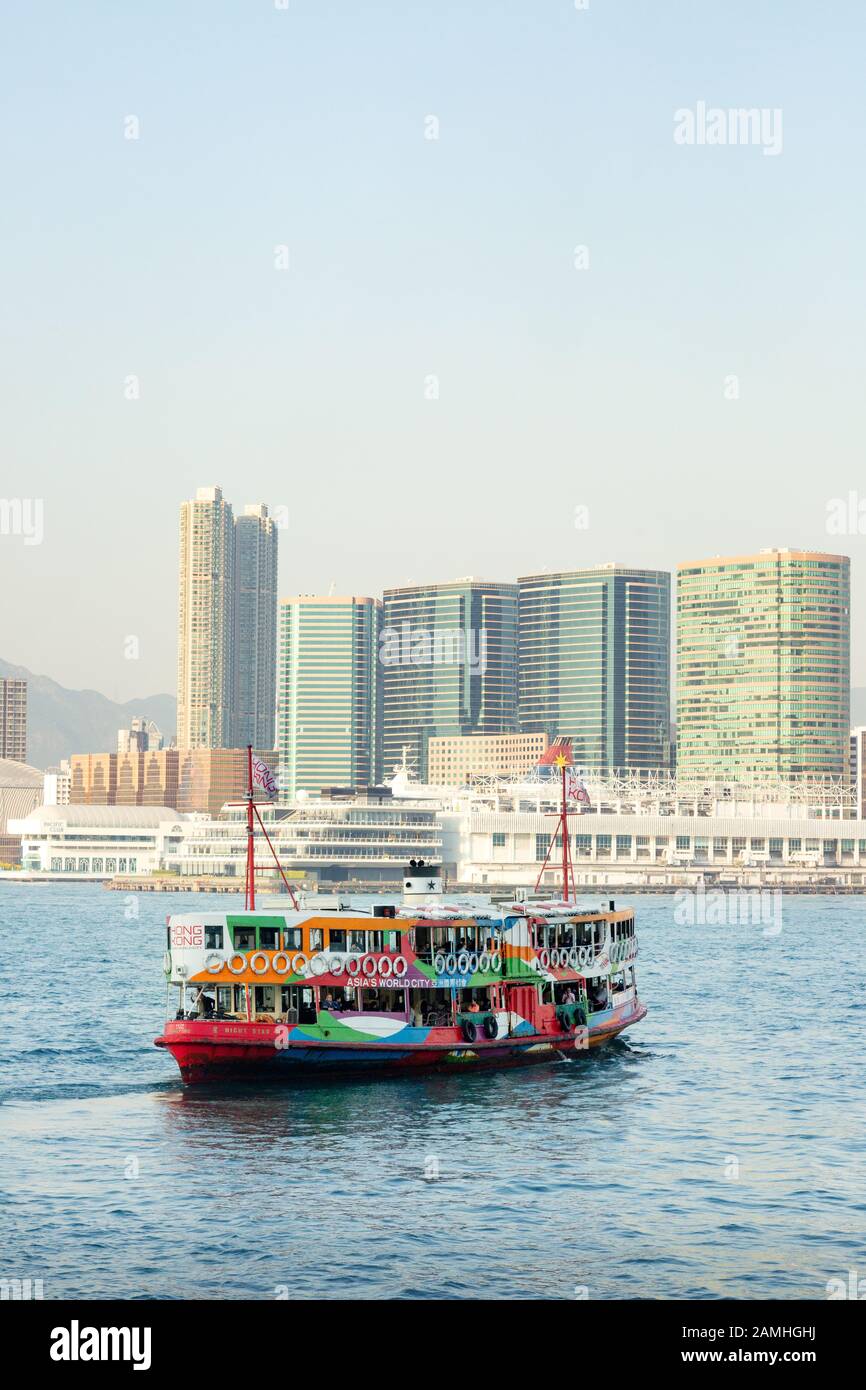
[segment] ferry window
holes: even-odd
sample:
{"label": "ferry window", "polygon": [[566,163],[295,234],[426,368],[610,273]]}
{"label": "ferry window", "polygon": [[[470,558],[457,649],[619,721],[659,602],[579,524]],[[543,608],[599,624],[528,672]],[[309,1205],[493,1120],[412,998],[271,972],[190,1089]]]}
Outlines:
{"label": "ferry window", "polygon": [[372,931],[367,933],[369,942],[368,948],[370,952],[380,952],[383,948],[383,933],[380,931]]}
{"label": "ferry window", "polygon": [[217,1011],[223,1013],[231,1012],[232,1006],[232,986],[218,986],[216,991],[217,1001]]}
{"label": "ferry window", "polygon": [[221,925],[205,925],[204,932],[204,945],[206,950],[218,950],[222,948],[223,944],[223,929]]}
{"label": "ferry window", "polygon": [[323,930],[320,928],[309,928],[310,951],[314,951],[321,950],[323,945]]}
{"label": "ferry window", "polygon": [[364,931],[354,930],[349,932],[350,951],[361,954],[365,952],[365,935]]}
{"label": "ferry window", "polygon": [[285,948],[293,950],[300,950],[302,945],[302,933],[300,928],[286,928],[284,934]]}
{"label": "ferry window", "polygon": [[251,949],[255,947],[255,928],[234,928],[234,945],[237,950]]}
{"label": "ferry window", "polygon": [[347,932],[343,929],[337,929],[331,928],[329,931],[329,946],[331,950],[338,951],[345,951]]}
{"label": "ferry window", "polygon": [[259,945],[264,948],[277,948],[279,944],[278,937],[278,929],[271,927],[261,927],[259,931],[260,938]]}
{"label": "ferry window", "polygon": [[400,940],[400,933],[395,931],[390,931],[385,933],[386,950],[393,952],[399,950]]}

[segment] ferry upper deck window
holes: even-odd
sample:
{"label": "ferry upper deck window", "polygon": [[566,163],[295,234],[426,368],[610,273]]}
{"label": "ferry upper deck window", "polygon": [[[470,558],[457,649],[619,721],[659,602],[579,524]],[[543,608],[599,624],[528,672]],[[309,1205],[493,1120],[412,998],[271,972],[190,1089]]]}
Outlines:
{"label": "ferry upper deck window", "polygon": [[364,953],[366,945],[365,934],[363,931],[354,930],[349,933],[350,950],[357,953]]}
{"label": "ferry upper deck window", "polygon": [[234,928],[234,944],[235,948],[241,950],[254,948],[256,944],[255,939],[255,928]]}
{"label": "ferry upper deck window", "polygon": [[300,950],[302,945],[302,933],[300,928],[293,927],[285,928],[284,935],[285,945],[287,949]]}
{"label": "ferry upper deck window", "polygon": [[343,951],[346,949],[346,940],[347,934],[344,929],[337,929],[331,928],[329,931],[329,945],[332,950]]}
{"label": "ferry upper deck window", "polygon": [[259,929],[260,937],[260,946],[264,948],[277,948],[279,944],[279,936],[278,929],[274,927],[262,927]]}
{"label": "ferry upper deck window", "polygon": [[206,950],[217,950],[222,948],[223,944],[223,929],[222,925],[205,925],[204,930],[204,946]]}
{"label": "ferry upper deck window", "polygon": [[321,950],[323,943],[323,930],[320,928],[309,928],[310,950]]}

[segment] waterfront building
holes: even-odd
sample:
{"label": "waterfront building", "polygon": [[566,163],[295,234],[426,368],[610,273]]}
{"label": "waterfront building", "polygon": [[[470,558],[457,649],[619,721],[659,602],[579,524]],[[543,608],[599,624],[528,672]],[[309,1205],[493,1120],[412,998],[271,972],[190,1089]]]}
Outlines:
{"label": "waterfront building", "polygon": [[21,866],[26,872],[73,879],[104,879],[120,874],[143,874],[157,871],[171,857],[182,838],[185,818],[172,808],[81,805],[41,806],[9,825],[21,839]]}
{"label": "waterfront building", "polygon": [[388,774],[406,758],[422,780],[428,778],[428,744],[431,737],[503,734],[517,732],[517,585],[466,578],[447,583],[392,588],[384,591],[380,661],[383,678],[383,765]]}
{"label": "waterfront building", "polygon": [[0,677],[0,758],[25,763],[27,754],[27,681],[23,679]]}
{"label": "waterfront building", "polygon": [[17,819],[28,814],[40,803],[42,795],[43,773],[17,759],[0,758],[0,863],[17,865],[20,859],[21,841],[14,828]]}
{"label": "waterfront building", "polygon": [[[305,878],[320,883],[393,883],[397,888],[402,882],[405,864],[413,857],[441,863],[443,837],[435,806],[395,801],[388,796],[360,791],[349,799],[307,799],[288,808],[264,808],[262,817],[287,878]],[[165,868],[185,876],[228,875],[243,883],[246,849],[246,827],[243,809],[236,809],[218,818],[191,818],[184,827],[183,837],[165,862]],[[262,887],[279,887],[275,872],[270,885],[265,877]]]}
{"label": "waterfront building", "polygon": [[428,739],[428,781],[431,785],[457,787],[485,778],[496,777],[516,779],[534,769],[548,749],[549,740],[546,732],[532,733],[502,733],[494,735],[434,736]]}
{"label": "waterfront building", "polygon": [[847,556],[775,548],[751,555],[684,563],[678,567],[677,769],[683,776],[712,776],[737,779],[760,773],[786,777],[847,774],[849,758],[850,654],[850,565]]}
{"label": "waterfront building", "polygon": [[360,786],[376,784],[379,774],[379,735],[382,686],[377,658],[382,605],[370,597],[297,595],[281,600],[277,726],[281,801],[290,803],[300,794],[316,793],[324,786]]}
{"label": "waterfront building", "polygon": [[234,650],[235,672],[234,708],[234,746],[273,749],[275,740],[277,636],[278,528],[264,504],[248,504],[235,521],[235,627]]}
{"label": "waterfront building", "polygon": [[69,804],[92,805],[115,805],[117,800],[117,783],[118,755],[109,753],[72,754],[69,760],[71,772],[69,796]]}
{"label": "waterfront building", "polygon": [[519,577],[519,715],[521,732],[543,731],[570,739],[575,763],[579,766],[609,771],[620,769],[662,769],[669,766],[670,705],[670,574],[610,564],[569,571]]}
{"label": "waterfront building", "polygon": [[235,672],[235,532],[231,505],[223,499],[220,487],[198,488],[195,500],[183,502],[180,511],[179,615],[178,622],[178,746],[183,749],[232,747],[233,739]]}

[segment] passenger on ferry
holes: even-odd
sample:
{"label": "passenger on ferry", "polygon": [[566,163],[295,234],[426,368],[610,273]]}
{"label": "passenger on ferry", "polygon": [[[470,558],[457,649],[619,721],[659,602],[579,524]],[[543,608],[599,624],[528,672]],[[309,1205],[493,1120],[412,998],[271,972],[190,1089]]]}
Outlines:
{"label": "passenger on ferry", "polygon": [[562,999],[563,1004],[572,1004],[576,1002],[576,996],[573,990],[569,984],[564,993]]}

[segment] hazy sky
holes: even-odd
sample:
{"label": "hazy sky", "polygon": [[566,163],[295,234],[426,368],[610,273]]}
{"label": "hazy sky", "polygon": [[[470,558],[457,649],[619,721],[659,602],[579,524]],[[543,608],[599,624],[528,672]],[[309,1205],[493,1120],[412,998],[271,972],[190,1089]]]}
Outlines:
{"label": "hazy sky", "polygon": [[[570,0],[289,0],[285,11],[269,0],[47,0],[6,10],[0,65],[2,168],[2,498],[43,499],[44,542],[0,534],[0,657],[119,699],[174,689],[178,504],[201,484],[219,483],[237,507],[256,499],[290,509],[281,555],[282,590],[380,593],[383,586],[473,573],[493,578],[610,560],[671,569],[679,560],[787,544],[852,554],[855,683],[866,684],[866,644],[860,640],[866,534],[827,535],[827,503],[853,490],[864,497],[864,53],[866,10],[861,0],[592,0],[583,12]],[[674,113],[699,106],[781,109],[783,148],[675,143]],[[128,635],[140,639],[138,660],[123,656]],[[575,508],[588,507],[588,528],[575,528]],[[588,268],[574,266],[578,246],[588,247]],[[280,246],[288,247],[289,269],[274,265]],[[141,397],[124,396],[133,375]]]}

